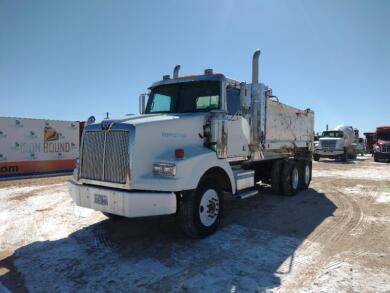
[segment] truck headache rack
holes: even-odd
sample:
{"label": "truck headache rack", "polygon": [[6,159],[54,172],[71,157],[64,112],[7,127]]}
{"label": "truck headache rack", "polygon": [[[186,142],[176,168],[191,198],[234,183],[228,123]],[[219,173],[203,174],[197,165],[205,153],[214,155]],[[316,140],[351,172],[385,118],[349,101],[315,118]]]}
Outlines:
{"label": "truck headache rack", "polygon": [[113,130],[109,131],[88,131],[84,132],[82,151],[80,178],[84,179],[102,181],[121,184],[126,184],[129,172],[129,156],[128,152],[129,144],[129,135],[128,131],[120,130]]}

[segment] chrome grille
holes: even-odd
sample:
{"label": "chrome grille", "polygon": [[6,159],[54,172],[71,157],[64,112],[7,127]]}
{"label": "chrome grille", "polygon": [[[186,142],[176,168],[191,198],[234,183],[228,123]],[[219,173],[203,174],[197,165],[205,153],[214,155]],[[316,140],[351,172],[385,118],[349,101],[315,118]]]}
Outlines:
{"label": "chrome grille", "polygon": [[126,179],[128,172],[129,161],[128,148],[128,144],[129,140],[127,131],[110,131],[112,132],[107,132],[105,153],[104,168],[104,181],[106,181],[123,184],[126,183]]}
{"label": "chrome grille", "polygon": [[322,140],[321,143],[322,148],[331,149],[335,149],[336,145],[336,140]]}
{"label": "chrome grille", "polygon": [[383,144],[381,147],[381,152],[384,153],[390,153],[390,144]]}
{"label": "chrome grille", "polygon": [[129,171],[129,156],[128,152],[129,140],[128,131],[87,131],[84,133],[83,140],[82,159],[80,169],[80,178],[85,179],[109,182],[113,183],[126,184],[127,178]]}

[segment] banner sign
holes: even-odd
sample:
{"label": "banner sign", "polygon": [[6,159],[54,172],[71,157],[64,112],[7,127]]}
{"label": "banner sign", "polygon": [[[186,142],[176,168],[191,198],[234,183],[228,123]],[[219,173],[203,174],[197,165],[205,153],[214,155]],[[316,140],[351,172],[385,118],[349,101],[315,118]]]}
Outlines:
{"label": "banner sign", "polygon": [[71,170],[75,167],[75,161],[79,154],[79,122],[20,118],[0,117],[0,177],[4,175]]}

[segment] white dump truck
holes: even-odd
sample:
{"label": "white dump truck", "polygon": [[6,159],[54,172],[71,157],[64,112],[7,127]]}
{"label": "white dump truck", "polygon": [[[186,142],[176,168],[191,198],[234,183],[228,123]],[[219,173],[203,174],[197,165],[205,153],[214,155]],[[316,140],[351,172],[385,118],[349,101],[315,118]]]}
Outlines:
{"label": "white dump truck", "polygon": [[321,136],[319,142],[314,151],[313,158],[315,161],[319,161],[321,157],[337,159],[339,158],[345,162],[349,159],[356,159],[357,155],[358,131],[351,126],[340,125],[333,129],[335,130],[324,131]]}
{"label": "white dump truck", "polygon": [[224,193],[243,199],[257,194],[256,182],[269,183],[275,193],[293,195],[300,189],[307,189],[311,180],[314,114],[310,109],[300,110],[283,104],[273,95],[270,88],[258,82],[258,65],[260,52],[258,49],[253,56],[253,79],[251,84],[237,81],[208,69],[201,75],[179,76],[180,66],[176,66],[172,77],[167,75],[149,87],[150,93],[140,96],[140,115],[121,120],[106,120],[86,126],[83,133],[79,164],[74,173],[74,180],[69,181],[70,194],[77,205],[104,212],[108,217],[123,216],[128,218],[176,214],[180,224],[186,234],[195,238],[204,237],[214,232],[219,226],[224,207]]}

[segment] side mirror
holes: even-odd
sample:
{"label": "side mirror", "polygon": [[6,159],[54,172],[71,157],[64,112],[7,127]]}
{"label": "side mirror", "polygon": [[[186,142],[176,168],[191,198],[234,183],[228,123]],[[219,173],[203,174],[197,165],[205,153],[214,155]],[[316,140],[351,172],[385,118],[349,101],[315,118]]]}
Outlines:
{"label": "side mirror", "polygon": [[145,112],[146,96],[146,94],[140,94],[139,99],[139,112],[140,114],[144,114]]}

